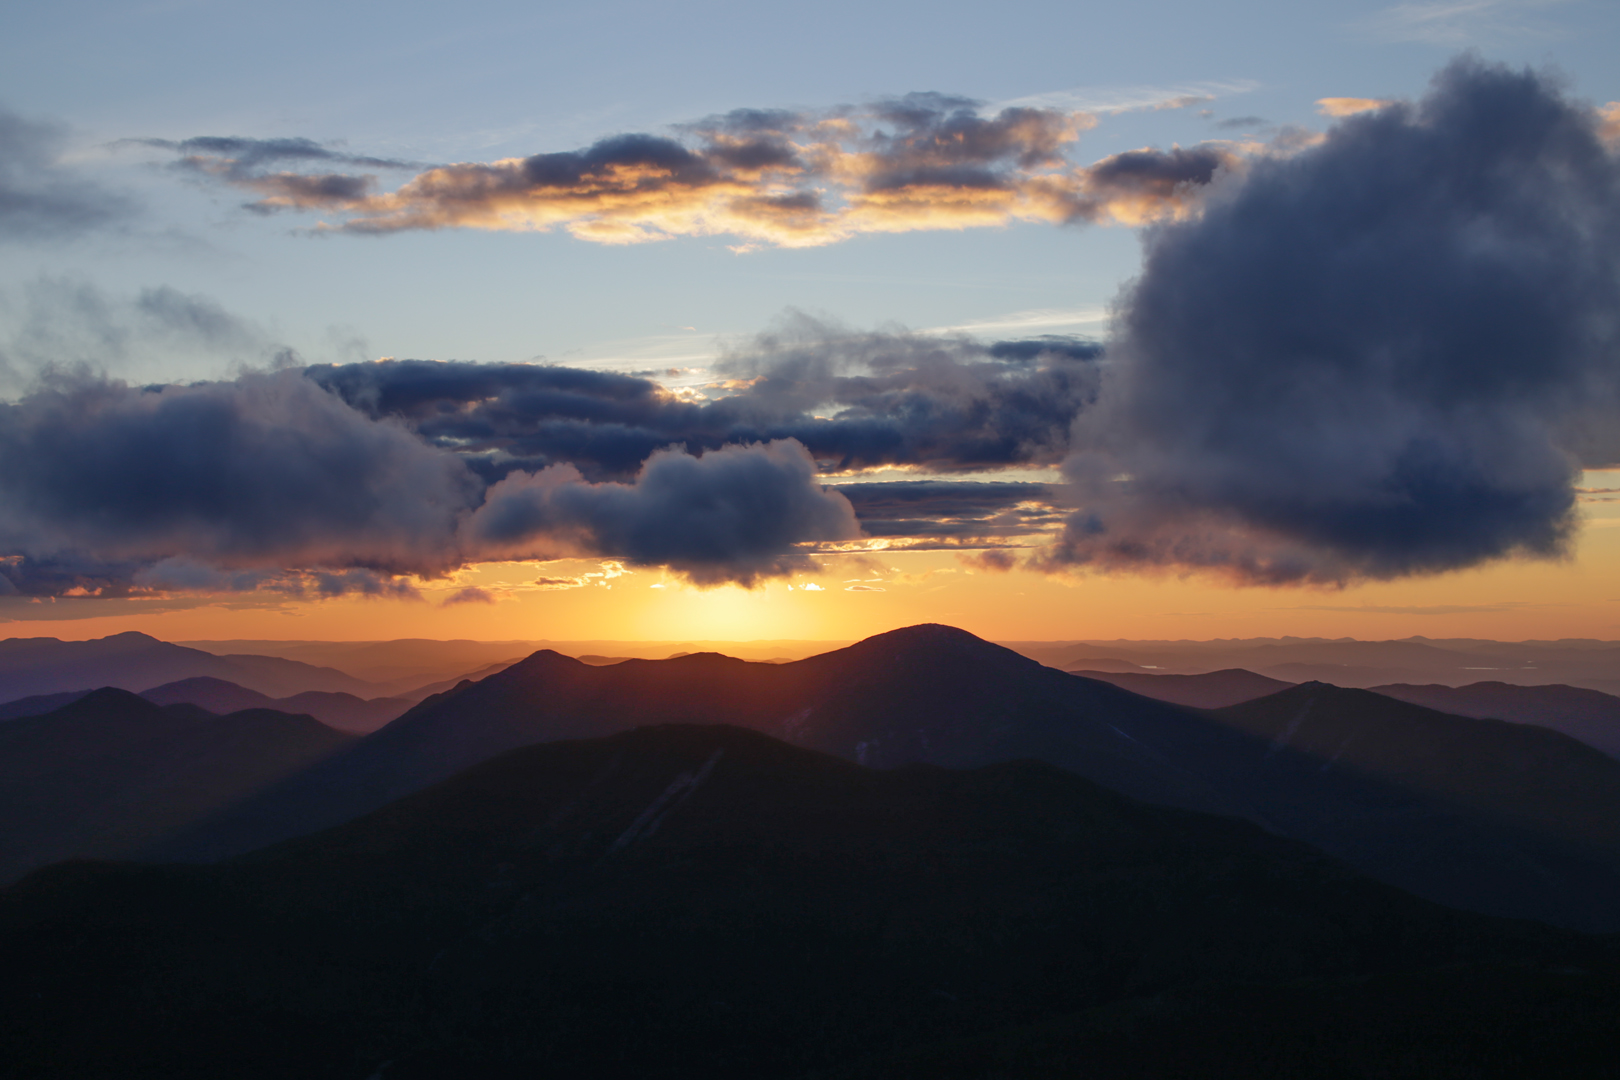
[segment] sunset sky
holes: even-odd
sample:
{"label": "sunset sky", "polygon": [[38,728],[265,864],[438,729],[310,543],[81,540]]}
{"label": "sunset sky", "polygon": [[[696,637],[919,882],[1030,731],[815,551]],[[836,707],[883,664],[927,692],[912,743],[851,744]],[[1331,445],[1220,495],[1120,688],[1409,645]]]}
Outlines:
{"label": "sunset sky", "polygon": [[947,622],[996,639],[1334,637],[1620,638],[1620,66],[1620,6],[1595,0],[1458,0],[1397,4],[1016,3],[1002,6],[655,4],[67,2],[8,12],[0,59],[0,636],[94,637],[134,628],[164,638],[851,639],[916,622]]}

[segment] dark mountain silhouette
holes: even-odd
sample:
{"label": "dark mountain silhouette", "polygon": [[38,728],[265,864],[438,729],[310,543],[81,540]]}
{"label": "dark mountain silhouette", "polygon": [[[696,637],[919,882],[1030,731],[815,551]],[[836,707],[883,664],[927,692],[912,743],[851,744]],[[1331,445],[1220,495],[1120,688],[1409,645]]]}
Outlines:
{"label": "dark mountain silhouette", "polygon": [[160,706],[122,690],[104,687],[50,713],[11,721],[0,727],[0,881],[8,881],[44,863],[75,856],[128,857],[339,750],[353,739],[305,717],[256,708],[220,717],[190,704]]}
{"label": "dark mountain silhouette", "polygon": [[1537,726],[1449,715],[1366,691],[1311,683],[1207,714],[1269,743],[1245,780],[1270,825],[1390,882],[1441,902],[1497,914],[1539,918],[1577,928],[1608,931],[1620,928],[1620,762],[1566,735]]}
{"label": "dark mountain silhouette", "polygon": [[1122,792],[1157,803],[1238,815],[1251,814],[1246,794],[1222,786],[1217,776],[1225,760],[1243,761],[1262,753],[1264,743],[1180,709],[1102,683],[1067,675],[951,627],[919,626],[874,637],[844,649],[788,664],[752,663],[712,653],[594,667],[546,649],[478,683],[466,683],[424,702],[354,747],[157,851],[154,856],[207,860],[230,855],[348,820],[511,748],[537,742],[604,735],[651,723],[725,723],[760,730],[864,764],[887,768],[918,762],[961,768],[1024,757],[1052,762]]}
{"label": "dark mountain silhouette", "polygon": [[1520,686],[1488,680],[1461,687],[1401,684],[1372,687],[1376,693],[1454,714],[1479,718],[1493,718],[1548,727],[1571,736],[1614,757],[1620,757],[1620,697],[1590,689],[1561,685]]}
{"label": "dark mountain silhouette", "polygon": [[310,691],[284,698],[272,698],[221,679],[199,676],[142,691],[140,696],[160,705],[190,703],[220,715],[250,708],[266,708],[286,713],[310,715],[327,726],[354,734],[364,734],[374,731],[409,709],[415,702],[401,698],[375,698],[368,700],[345,693]]}
{"label": "dark mountain silhouette", "polygon": [[1137,671],[1127,672],[1076,669],[1071,674],[1107,682],[1144,696],[1194,708],[1213,709],[1240,703],[1278,692],[1294,684],[1270,678],[1241,669],[1229,669],[1195,675],[1157,674]]}
{"label": "dark mountain silhouette", "polygon": [[10,639],[0,641],[0,700],[9,701],[32,696],[82,690],[87,687],[111,686],[132,691],[198,676],[217,677],[276,698],[313,690],[353,693],[359,696],[376,696],[374,687],[340,671],[280,658],[248,655],[220,656],[168,643],[134,631],[89,641],[62,641],[54,638]]}
{"label": "dark mountain silhouette", "polygon": [[[1312,685],[1212,714],[1190,710],[1052,669],[948,626],[918,626],[873,637],[850,647],[787,665],[751,663],[711,653],[595,668],[546,650],[496,675],[431,698],[352,747],[149,851],[149,856],[207,862],[348,821],[516,746],[609,734],[649,723],[725,723],[769,733],[803,746],[883,769],[918,763],[963,768],[1026,757],[1054,764],[1116,791],[1157,804],[1242,817],[1326,850],[1368,873],[1433,899],[1494,914],[1533,918],[1593,931],[1620,929],[1620,847],[1608,833],[1580,825],[1586,812],[1620,823],[1620,764],[1553,731],[1438,714],[1370,693]],[[1572,800],[1569,811],[1543,815],[1534,803],[1540,797]],[[1292,724],[1312,737],[1280,739]]]}
{"label": "dark mountain silhouette", "polygon": [[[838,1068],[900,1076],[880,1063],[963,1044],[1014,1048],[1053,1027],[1072,1035],[1090,1077],[1328,1075],[1271,1053],[1275,1030],[1348,1076],[1521,1076],[1526,1050],[1553,1047],[1538,1063],[1555,1065],[1612,1049],[1611,1021],[1620,992],[1612,943],[1443,909],[1357,875],[1297,844],[1229,819],[1144,806],[1048,765],[1024,761],[959,772],[924,766],[877,772],[735,728],[680,725],[515,750],[350,824],[215,867],[58,865],[0,894],[0,1000],[11,1076],[324,1077],[797,1077]],[[1415,986],[1461,1009],[1455,1027],[1409,1030]],[[1209,1018],[1183,1003],[1204,998],[1257,1014],[1199,1046]],[[1160,1018],[1146,1054],[1121,1039],[1145,1015]],[[1196,1056],[1196,1070],[1155,1071],[1175,1049]],[[949,1075],[1037,1075],[1027,1070],[968,1073],[958,1056]]]}

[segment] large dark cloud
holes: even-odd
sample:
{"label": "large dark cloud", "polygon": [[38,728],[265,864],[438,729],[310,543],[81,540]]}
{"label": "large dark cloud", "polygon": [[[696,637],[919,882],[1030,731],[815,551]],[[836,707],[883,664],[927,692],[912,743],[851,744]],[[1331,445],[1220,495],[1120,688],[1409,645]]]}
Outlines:
{"label": "large dark cloud", "polygon": [[55,125],[28,120],[0,108],[0,242],[53,240],[76,235],[117,223],[134,213],[129,198],[105,189],[61,164],[60,155],[67,133]]}
{"label": "large dark cloud", "polygon": [[1059,462],[1068,450],[1068,425],[1096,392],[1098,345],[1065,337],[984,344],[964,338],[848,331],[797,315],[731,354],[723,365],[735,385],[710,401],[682,400],[648,379],[561,367],[406,361],[312,367],[307,375],[371,416],[398,418],[435,444],[471,456],[472,465],[493,480],[513,468],[534,469],[561,463],[576,465],[591,480],[626,479],[657,449],[675,444],[693,453],[732,444],[795,439],[826,469],[839,470],[893,465],[955,471]]}
{"label": "large dark cloud", "polygon": [[455,564],[458,516],[475,506],[479,486],[457,459],[429,447],[400,425],[371,421],[293,371],[216,383],[142,389],[95,378],[58,375],[16,404],[0,405],[0,549],[48,565],[74,557],[118,568],[181,556],[223,568],[281,567],[362,568],[393,573],[444,571]]}
{"label": "large dark cloud", "polygon": [[1546,556],[1564,551],[1573,526],[1574,478],[1581,465],[1611,464],[1620,450],[1616,389],[1620,366],[1620,162],[1600,138],[1598,114],[1564,96],[1553,78],[1462,58],[1440,73],[1424,99],[1343,118],[1320,143],[1290,157],[1259,160],[1196,219],[1149,232],[1142,275],[1121,297],[1102,406],[1081,415],[1068,474],[1086,508],[1071,519],[1054,561],[1105,566],[1213,568],[1260,581],[1355,579],[1441,571],[1515,553]]}
{"label": "large dark cloud", "polygon": [[0,591],[9,596],[125,596],[143,591],[264,590],[295,594],[412,594],[402,575],[435,577],[470,562],[499,558],[598,554],[663,565],[703,584],[745,583],[788,570],[797,545],[854,538],[860,531],[847,500],[816,482],[814,462],[797,442],[732,446],[696,457],[674,449],[653,454],[628,483],[592,483],[570,466],[511,472],[492,487],[468,466],[467,457],[432,445],[395,418],[370,416],[291,369],[223,381],[139,388],[88,374],[55,371],[22,400],[0,406]]}

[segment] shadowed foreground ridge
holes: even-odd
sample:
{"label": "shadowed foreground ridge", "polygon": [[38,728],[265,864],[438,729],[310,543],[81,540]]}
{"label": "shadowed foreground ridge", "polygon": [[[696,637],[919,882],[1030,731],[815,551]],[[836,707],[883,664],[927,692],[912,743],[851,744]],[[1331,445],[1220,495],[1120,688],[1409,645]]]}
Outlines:
{"label": "shadowed foreground ridge", "polygon": [[[1447,910],[1370,881],[1302,847],[1237,821],[1141,805],[1053,767],[1024,761],[961,772],[921,766],[879,772],[736,728],[677,725],[518,749],[350,824],[215,867],[60,864],[0,894],[0,1007],[8,1018],[4,1048],[15,1076],[332,1077],[427,1077],[585,1076],[796,1077],[831,1069],[865,1075],[1006,1075],[963,1065],[1032,1043],[1049,1056],[1080,1052],[1093,1076],[1143,1076],[1196,1057],[1202,1076],[1513,1075],[1497,1066],[1529,1051],[1546,1063],[1578,1063],[1603,1045],[1620,990],[1610,945],[1578,935]],[[1177,1033],[1221,1017],[1223,988],[1290,1020],[1257,1044],[1241,1023],[1210,1045]],[[1421,983],[1468,1022],[1445,1028],[1392,992]],[[1408,1065],[1437,1058],[1469,1071],[1419,1072]]]}

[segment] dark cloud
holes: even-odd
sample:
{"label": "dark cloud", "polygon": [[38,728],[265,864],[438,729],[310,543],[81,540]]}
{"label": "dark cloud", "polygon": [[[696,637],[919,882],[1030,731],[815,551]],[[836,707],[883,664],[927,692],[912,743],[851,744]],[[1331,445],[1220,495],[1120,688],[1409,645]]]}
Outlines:
{"label": "dark cloud", "polygon": [[396,417],[434,444],[472,456],[472,466],[493,481],[512,468],[535,469],[558,463],[573,463],[590,480],[628,478],[657,449],[675,444],[693,453],[732,444],[795,439],[829,470],[897,465],[956,471],[1036,463],[1055,464],[1067,453],[1069,425],[1097,388],[1097,345],[1062,337],[987,345],[964,338],[853,332],[803,316],[790,316],[776,329],[734,350],[723,366],[735,385],[710,402],[682,400],[643,378],[550,366],[399,361],[309,368],[307,376],[373,417]]}
{"label": "dark cloud", "polygon": [[201,136],[183,140],[145,139],[124,140],[121,145],[135,145],[171,151],[179,155],[175,165],[181,169],[213,177],[259,193],[260,199],[246,207],[261,214],[289,208],[313,208],[344,204],[362,198],[377,187],[375,175],[335,172],[317,173],[271,169],[277,165],[342,167],[390,170],[419,169],[419,163],[355,154],[302,137],[263,139],[229,136]]}
{"label": "dark cloud", "polygon": [[652,454],[629,483],[590,483],[572,466],[511,472],[490,488],[459,455],[431,445],[395,418],[368,416],[294,369],[218,382],[140,388],[87,374],[55,372],[19,402],[0,405],[0,571],[6,595],[115,597],[167,591],[256,591],[298,596],[340,595],[416,596],[407,576],[436,577],[473,561],[588,553],[664,565],[702,584],[753,583],[791,568],[798,545],[858,537],[858,525],[847,500],[815,482],[815,463],[797,442],[728,447],[695,457],[672,449]]}
{"label": "dark cloud", "polygon": [[483,505],[472,517],[469,530],[481,548],[520,558],[552,558],[565,554],[597,554],[668,566],[702,585],[733,581],[752,586],[759,578],[789,573],[791,547],[802,542],[848,540],[860,535],[853,511],[844,496],[815,482],[815,463],[798,443],[784,441],[763,445],[726,447],[696,457],[672,450],[659,451],[648,460],[632,484],[588,484],[569,466],[555,466],[536,474],[514,474],[492,486]]}
{"label": "dark cloud", "polygon": [[866,535],[877,538],[940,538],[979,539],[1023,536],[1052,529],[1061,523],[1063,513],[1052,506],[1053,489],[1044,484],[1007,482],[941,481],[930,480],[840,484],[837,490],[851,502]]}
{"label": "dark cloud", "polygon": [[370,421],[295,372],[245,376],[237,381],[140,389],[106,380],[57,376],[16,404],[0,406],[0,550],[45,561],[78,551],[110,564],[153,563],[178,555],[226,569],[286,566],[437,574],[454,565],[458,516],[476,505],[478,485],[458,460],[432,449],[399,425]]}
{"label": "dark cloud", "polygon": [[493,605],[498,602],[494,594],[480,587],[474,586],[467,586],[456,591],[444,599],[440,606],[446,607],[465,604],[474,604]]}
{"label": "dark cloud", "polygon": [[1247,115],[1225,119],[1217,122],[1215,126],[1223,130],[1236,130],[1251,129],[1267,126],[1269,122],[1260,116]]}
{"label": "dark cloud", "polygon": [[1620,453],[1616,387],[1620,363],[1620,164],[1599,138],[1597,114],[1567,98],[1548,76],[1462,59],[1443,70],[1423,100],[1348,116],[1319,143],[1290,157],[1258,160],[1196,219],[1147,233],[1142,276],[1121,296],[1102,406],[1081,416],[1067,473],[1084,508],[1071,519],[1052,561],[1106,566],[1209,568],[1254,581],[1340,581],[1442,571],[1516,553],[1547,557],[1564,551],[1574,523],[1574,480],[1581,465],[1611,464]]}
{"label": "dark cloud", "polygon": [[30,121],[0,108],[0,242],[57,240],[113,225],[132,216],[135,208],[128,198],[100,187],[62,164],[59,156],[67,135],[63,129],[52,124]]}

